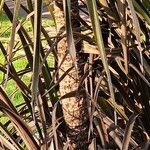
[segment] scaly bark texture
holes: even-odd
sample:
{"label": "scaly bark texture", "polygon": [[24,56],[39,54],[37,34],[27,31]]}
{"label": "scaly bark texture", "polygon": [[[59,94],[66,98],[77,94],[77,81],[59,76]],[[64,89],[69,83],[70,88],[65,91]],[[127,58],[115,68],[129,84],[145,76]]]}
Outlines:
{"label": "scaly bark texture", "polygon": [[[63,111],[64,118],[67,128],[67,137],[72,149],[81,150],[85,150],[88,148],[88,114],[85,95],[83,94],[78,96],[70,98],[63,99],[61,103]],[[84,62],[86,58],[84,54],[81,51],[82,45],[79,41],[76,45],[77,54],[78,70],[76,72],[75,68],[71,70],[67,76],[61,81],[60,86],[60,96],[66,95],[65,94],[75,90],[78,88],[80,78],[82,77],[83,73]],[[58,30],[61,35],[63,35],[65,31],[64,27],[65,25],[64,17],[62,8],[62,0],[57,0],[54,8],[55,10],[55,14]],[[72,25],[73,31],[80,32],[80,24],[76,18],[79,12],[77,8],[78,4],[78,0],[71,0],[71,7],[72,21]],[[59,41],[57,49],[58,51],[58,56],[59,66],[62,61],[64,57],[67,52],[67,47],[66,38],[64,38]],[[70,55],[68,53],[65,59],[65,60],[61,66],[59,73],[59,77],[61,77],[67,70],[73,66],[73,62]],[[75,40],[77,40],[77,37],[74,37]]]}

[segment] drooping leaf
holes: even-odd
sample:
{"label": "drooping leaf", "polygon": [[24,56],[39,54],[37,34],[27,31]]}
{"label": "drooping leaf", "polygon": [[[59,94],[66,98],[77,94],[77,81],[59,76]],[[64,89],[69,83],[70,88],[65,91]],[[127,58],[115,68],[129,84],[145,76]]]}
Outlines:
{"label": "drooping leaf", "polygon": [[133,114],[129,119],[129,121],[127,123],[124,135],[123,141],[122,150],[128,150],[130,140],[133,127],[136,119],[138,115]]}
{"label": "drooping leaf", "polygon": [[135,34],[138,46],[139,50],[140,56],[142,66],[143,68],[143,57],[142,52],[143,50],[141,45],[140,32],[141,32],[139,22],[134,8],[133,3],[132,1],[128,0],[127,1],[128,5],[130,9],[133,21],[133,27],[135,31]]}
{"label": "drooping leaf", "polygon": [[[112,97],[114,103],[115,101],[115,100],[113,88],[110,74],[109,67],[108,63],[105,49],[103,40],[101,30],[99,21],[98,17],[97,8],[96,2],[95,0],[91,1],[92,0],[87,0],[87,4],[91,20],[94,33],[98,48],[98,49],[100,53],[104,68],[106,72],[109,88],[111,97]],[[116,111],[114,107],[114,116],[115,122],[117,125],[117,122]]]}
{"label": "drooping leaf", "polygon": [[[1,122],[0,125],[0,130],[5,137],[6,135],[6,139],[7,138],[6,141],[9,142],[9,140],[11,141],[10,145],[9,146],[10,149],[15,149],[11,147],[13,147],[13,144],[15,148],[16,146],[16,149],[21,150],[22,150],[22,148],[18,142],[17,144],[17,142],[14,138],[7,130],[4,126],[4,124],[3,126]],[[2,137],[0,134],[1,138],[2,138]],[[8,141],[7,139],[8,139],[9,139]],[[11,143],[12,143],[12,144],[11,145]]]}
{"label": "drooping leaf", "polygon": [[30,150],[34,149],[37,150],[39,149],[38,143],[37,143],[32,135],[32,134],[28,126],[20,117],[21,116],[19,116],[8,107],[4,102],[0,101],[0,110],[6,114],[9,118],[15,127],[17,131],[20,135],[26,144],[26,145],[28,148]]}

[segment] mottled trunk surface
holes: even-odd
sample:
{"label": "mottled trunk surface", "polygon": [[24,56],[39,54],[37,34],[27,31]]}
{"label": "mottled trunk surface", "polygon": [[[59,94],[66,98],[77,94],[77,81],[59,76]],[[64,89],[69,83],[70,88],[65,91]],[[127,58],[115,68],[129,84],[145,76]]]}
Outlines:
{"label": "mottled trunk surface", "polygon": [[[70,98],[63,99],[62,103],[61,101],[63,111],[64,119],[66,123],[67,127],[67,137],[72,149],[82,150],[87,149],[88,145],[88,115],[86,101],[85,96],[83,93],[82,95]],[[81,49],[81,42],[79,42],[76,46],[77,52],[78,68],[78,74],[75,68],[71,70],[67,76],[61,81],[60,86],[60,95],[62,96],[68,93],[77,89],[79,84],[80,77],[82,76],[83,72],[83,68],[84,54],[80,53]],[[58,31],[62,33],[61,35],[63,35],[64,25],[65,25],[63,12],[61,8],[62,8],[62,0],[58,0],[56,1],[57,7],[55,4],[55,15],[58,28]],[[59,66],[62,61],[64,57],[67,52],[67,49],[66,38],[62,38],[58,44],[58,56]],[[73,31],[79,31],[80,23],[73,17],[78,13],[78,9],[75,9],[78,4],[78,0],[72,0],[71,3],[72,7],[72,11],[70,11],[74,14],[72,17],[72,23]],[[65,59],[63,63],[59,72],[59,77],[61,77],[68,69],[72,67],[74,63],[73,62],[70,55],[68,54]],[[75,36],[75,40],[77,39]]]}

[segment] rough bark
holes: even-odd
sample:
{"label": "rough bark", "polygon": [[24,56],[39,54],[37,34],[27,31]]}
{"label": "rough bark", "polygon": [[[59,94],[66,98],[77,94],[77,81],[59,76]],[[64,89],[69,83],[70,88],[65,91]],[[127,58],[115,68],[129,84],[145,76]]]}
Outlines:
{"label": "rough bark", "polygon": [[[67,138],[73,150],[74,149],[81,150],[87,149],[88,145],[88,114],[87,110],[86,99],[84,94],[82,94],[75,97],[63,99],[61,103],[63,111],[64,118],[67,128]],[[83,74],[83,67],[84,61],[86,57],[82,54],[81,50],[82,46],[81,42],[78,42],[76,45],[77,54],[78,70],[77,72],[74,67],[69,73],[62,81],[60,84],[60,96],[66,95],[65,94],[75,90],[78,88],[79,82],[80,79]],[[64,25],[65,25],[63,13],[62,8],[62,0],[57,0],[54,8],[55,10],[55,15],[57,23],[58,30],[63,36]],[[80,32],[80,24],[76,18],[76,15],[78,15],[78,9],[75,8],[78,6],[78,0],[71,0],[72,23],[72,25],[73,31],[77,31]],[[59,66],[62,61],[64,57],[67,52],[67,49],[66,38],[64,38],[59,41],[57,49],[58,51],[58,58]],[[68,53],[61,67],[59,73],[59,77],[61,77],[64,73],[66,71],[73,66],[73,62],[70,55]],[[76,39],[77,41],[77,37],[73,37]]]}

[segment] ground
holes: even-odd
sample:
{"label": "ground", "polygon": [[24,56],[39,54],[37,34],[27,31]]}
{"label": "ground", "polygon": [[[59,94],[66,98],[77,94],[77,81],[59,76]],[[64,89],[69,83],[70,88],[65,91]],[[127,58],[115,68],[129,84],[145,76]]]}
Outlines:
{"label": "ground", "polygon": [[[44,3],[43,8],[44,6],[42,17],[45,18],[50,18],[49,12],[48,11]],[[5,1],[7,5],[11,10],[13,13],[14,3],[12,0],[5,0]],[[26,14],[26,12],[22,9],[24,8],[21,8],[19,14],[19,16],[25,16]],[[22,6],[26,5],[26,0],[21,0],[21,5],[24,5]]]}

